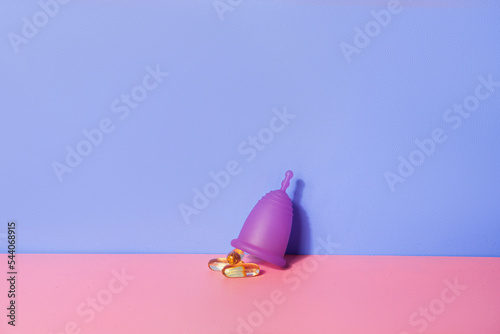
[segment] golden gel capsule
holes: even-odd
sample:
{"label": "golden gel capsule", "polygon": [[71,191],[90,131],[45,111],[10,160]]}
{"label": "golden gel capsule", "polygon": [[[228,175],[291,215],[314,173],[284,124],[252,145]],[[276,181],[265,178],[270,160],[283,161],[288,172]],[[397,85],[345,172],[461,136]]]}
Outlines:
{"label": "golden gel capsule", "polygon": [[251,277],[259,275],[260,271],[260,267],[256,264],[250,263],[239,263],[237,264],[230,264],[225,266],[222,270],[223,275],[229,278],[234,278]]}
{"label": "golden gel capsule", "polygon": [[238,264],[236,263],[242,262],[242,260],[244,256],[244,252],[238,249],[235,249],[229,253],[227,257],[227,262],[230,264]]}
{"label": "golden gel capsule", "polygon": [[212,270],[216,271],[220,271],[226,266],[229,264],[226,258],[214,258],[216,259],[211,259],[208,263],[209,268]]}

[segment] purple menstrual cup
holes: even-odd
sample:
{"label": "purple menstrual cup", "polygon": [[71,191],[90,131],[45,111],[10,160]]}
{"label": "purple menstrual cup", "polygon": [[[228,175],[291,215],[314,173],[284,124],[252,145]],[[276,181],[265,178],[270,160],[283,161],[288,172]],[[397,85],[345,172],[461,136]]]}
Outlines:
{"label": "purple menstrual cup", "polygon": [[284,256],[288,243],[291,231],[293,213],[292,208],[292,203],[285,190],[289,187],[290,180],[293,176],[293,172],[289,170],[281,184],[281,189],[270,192],[260,199],[248,216],[243,226],[237,239],[231,241],[232,246],[261,259],[281,267],[285,267],[286,263]]}

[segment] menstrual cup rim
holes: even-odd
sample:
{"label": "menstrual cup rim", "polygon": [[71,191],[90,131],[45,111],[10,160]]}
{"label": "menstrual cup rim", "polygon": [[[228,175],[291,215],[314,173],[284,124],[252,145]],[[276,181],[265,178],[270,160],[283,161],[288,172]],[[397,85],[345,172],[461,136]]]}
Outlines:
{"label": "menstrual cup rim", "polygon": [[282,256],[278,256],[270,254],[261,248],[244,241],[238,238],[232,240],[231,243],[232,246],[254,256],[272,264],[276,265],[283,268],[286,264],[286,260]]}

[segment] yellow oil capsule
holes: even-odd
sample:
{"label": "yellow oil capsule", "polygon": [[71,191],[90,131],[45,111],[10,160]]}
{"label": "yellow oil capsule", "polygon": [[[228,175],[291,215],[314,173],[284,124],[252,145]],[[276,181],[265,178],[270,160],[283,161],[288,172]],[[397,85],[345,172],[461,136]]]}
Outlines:
{"label": "yellow oil capsule", "polygon": [[251,277],[259,275],[260,271],[260,267],[256,264],[239,262],[241,263],[235,264],[230,264],[225,266],[222,270],[222,274],[229,278],[234,278]]}
{"label": "yellow oil capsule", "polygon": [[212,270],[216,271],[220,271],[226,266],[229,264],[226,258],[214,258],[216,259],[211,259],[208,263],[209,268]]}
{"label": "yellow oil capsule", "polygon": [[243,256],[244,258],[244,253],[243,251],[238,249],[235,249],[229,253],[227,257],[227,262],[230,264],[236,264],[240,262],[242,262]]}

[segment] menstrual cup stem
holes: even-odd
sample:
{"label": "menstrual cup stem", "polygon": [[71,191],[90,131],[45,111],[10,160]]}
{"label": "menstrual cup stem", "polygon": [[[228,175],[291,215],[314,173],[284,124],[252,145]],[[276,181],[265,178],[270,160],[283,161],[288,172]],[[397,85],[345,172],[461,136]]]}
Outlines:
{"label": "menstrual cup stem", "polygon": [[285,179],[282,181],[281,186],[281,191],[285,191],[288,187],[290,183],[290,180],[293,176],[293,172],[290,170],[288,170],[285,174]]}

